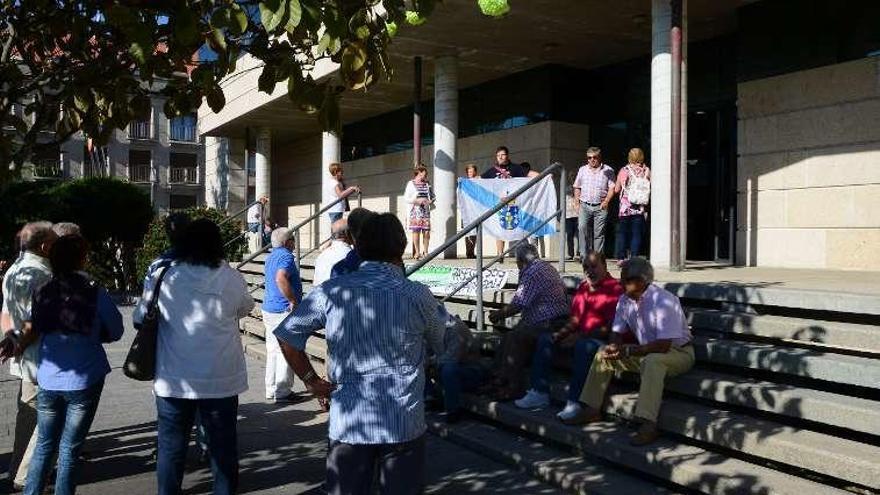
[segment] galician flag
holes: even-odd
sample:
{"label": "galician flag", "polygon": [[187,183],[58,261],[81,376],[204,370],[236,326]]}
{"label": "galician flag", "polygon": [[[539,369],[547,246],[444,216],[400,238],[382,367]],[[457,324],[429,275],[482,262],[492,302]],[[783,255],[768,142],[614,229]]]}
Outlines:
{"label": "galician flag", "polygon": [[[527,233],[556,212],[558,206],[552,178],[547,176],[515,199],[508,201],[503,208],[483,223],[484,234],[497,239],[512,241],[523,239]],[[490,179],[470,179],[460,178],[458,184],[457,195],[458,203],[464,225],[468,225],[500,201],[526,184],[530,178]],[[557,232],[555,218],[535,232],[535,236],[547,236]]]}

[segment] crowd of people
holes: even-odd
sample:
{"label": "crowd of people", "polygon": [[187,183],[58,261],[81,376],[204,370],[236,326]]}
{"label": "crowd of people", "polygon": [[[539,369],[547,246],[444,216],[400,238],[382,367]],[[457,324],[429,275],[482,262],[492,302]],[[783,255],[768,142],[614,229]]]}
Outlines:
{"label": "crowd of people", "polygon": [[[536,245],[520,240],[514,248],[520,283],[510,303],[491,312],[489,319],[500,331],[514,314],[519,320],[504,335],[493,360],[487,360],[466,324],[446,310],[424,285],[406,279],[403,260],[409,242],[403,225],[395,215],[357,208],[350,212],[345,200],[332,212],[331,241],[316,259],[314,287],[304,296],[292,231],[282,227],[269,231],[271,250],[265,262],[265,290],[260,310],[266,336],[265,400],[275,404],[297,400],[293,382],[296,375],[329,415],[326,489],[331,493],[366,493],[375,481],[383,493],[419,493],[425,474],[425,407],[437,407],[449,423],[462,418],[462,392],[484,393],[530,410],[550,405],[549,369],[559,356],[571,362],[566,404],[557,416],[568,425],[600,420],[606,388],[615,371],[636,371],[642,376],[636,416],[640,425],[632,441],[640,446],[657,439],[657,418],[665,379],[687,371],[695,362],[690,333],[678,298],[654,284],[651,264],[638,256],[641,222],[646,210],[646,185],[635,180],[650,177],[641,150],[631,150],[628,164],[615,177],[594,147],[575,180],[566,222],[578,217],[584,278],[570,303],[561,275],[540,256]],[[12,373],[21,379],[10,477],[27,494],[42,494],[54,465],[56,493],[74,493],[76,462],[97,410],[109,365],[102,345],[122,338],[123,318],[106,291],[83,270],[89,246],[75,224],[26,223],[17,236],[22,252],[4,276],[0,358],[12,360]],[[153,387],[157,417],[156,468],[159,494],[180,494],[188,444],[194,426],[211,464],[214,494],[236,493],[238,485],[237,397],[249,387],[238,323],[256,304],[243,277],[225,261],[219,225],[205,219],[192,220],[180,213],[167,216],[165,226],[171,247],[151,264],[145,275],[143,294],[131,318],[138,329],[154,300],[160,316]],[[406,189],[414,258],[427,254],[433,193],[425,166],[419,166]],[[620,281],[610,276],[602,249],[604,223],[609,201],[620,192],[631,257],[622,264]],[[509,161],[506,148],[499,148],[494,166],[479,176],[498,178],[533,176],[538,173]],[[306,341],[322,328],[328,346],[324,369],[316,371],[305,351]],[[341,166],[332,167],[334,196],[344,198],[358,188],[345,186]],[[264,225],[265,200],[248,226],[259,231]],[[467,177],[476,178],[477,168],[468,166]]]}
{"label": "crowd of people", "polygon": [[[631,148],[627,155],[627,163],[617,171],[603,161],[601,148],[590,146],[586,151],[584,163],[580,165],[571,183],[567,184],[564,208],[566,229],[567,259],[583,260],[590,251],[605,252],[605,238],[609,223],[608,216],[614,198],[618,197],[616,236],[613,252],[619,264],[627,258],[641,255],[646,235],[650,194],[650,170],[646,165],[644,152],[639,148]],[[431,212],[434,208],[436,197],[428,176],[428,169],[422,162],[413,167],[413,178],[406,183],[403,198],[409,209],[407,216],[407,228],[411,234],[411,259],[418,260],[428,254],[431,230]],[[527,162],[515,163],[511,161],[509,149],[500,145],[495,152],[493,164],[481,173],[474,163],[466,163],[463,179],[502,179],[535,177],[540,174]],[[330,207],[326,212],[332,224],[350,210],[347,197],[352,193],[361,191],[358,186],[345,186],[342,163],[331,163],[328,170],[332,180],[326,183],[321,204],[328,204],[340,198],[345,198]],[[465,257],[475,258],[476,235],[467,235],[465,239]],[[504,252],[504,240],[496,240],[496,256]],[[544,251],[543,237],[529,240],[539,245],[542,256]],[[256,219],[260,204],[252,207]]]}

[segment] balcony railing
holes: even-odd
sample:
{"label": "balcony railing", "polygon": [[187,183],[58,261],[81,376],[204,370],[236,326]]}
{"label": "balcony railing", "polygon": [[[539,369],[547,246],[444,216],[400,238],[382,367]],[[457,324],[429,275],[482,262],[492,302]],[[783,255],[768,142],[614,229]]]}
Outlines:
{"label": "balcony railing", "polygon": [[150,121],[132,121],[129,125],[129,138],[134,139],[152,139],[152,131]]}
{"label": "balcony railing", "polygon": [[141,183],[151,183],[151,166],[148,164],[131,164],[128,166],[129,174],[129,178],[130,182]]}
{"label": "balcony railing", "polygon": [[198,184],[198,168],[194,167],[173,167],[169,169],[169,184]]}
{"label": "balcony railing", "polygon": [[41,159],[35,161],[33,171],[35,178],[61,178],[63,175],[63,169],[60,160],[54,159]]}
{"label": "balcony railing", "polygon": [[83,177],[105,177],[109,176],[109,172],[108,168],[105,164],[97,163],[91,163],[87,162],[83,164]]}
{"label": "balcony railing", "polygon": [[170,140],[173,141],[192,142],[196,142],[196,128],[194,125],[184,124],[177,124],[173,123],[170,127]]}

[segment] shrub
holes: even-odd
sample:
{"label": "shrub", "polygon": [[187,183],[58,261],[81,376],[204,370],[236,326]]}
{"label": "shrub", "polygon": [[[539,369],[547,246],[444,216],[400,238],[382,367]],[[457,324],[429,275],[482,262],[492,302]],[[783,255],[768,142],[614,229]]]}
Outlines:
{"label": "shrub", "polygon": [[90,244],[91,250],[87,264],[87,271],[109,290],[127,292],[136,289],[139,282],[135,266],[136,249],[140,245],[153,214],[148,194],[138,186],[112,178],[87,178],[57,183],[19,182],[8,184],[0,193],[0,201],[4,205],[2,219],[0,223],[0,244],[4,255],[8,256],[16,251],[12,241],[16,231],[25,222],[39,220],[58,222],[65,221],[77,223]]}
{"label": "shrub", "polygon": [[[220,225],[222,237],[224,241],[227,260],[239,260],[246,249],[246,237],[241,236],[243,229],[240,221],[234,220],[221,224],[227,217],[222,210],[204,207],[192,207],[184,210],[192,219],[207,218]],[[144,275],[149,264],[166,250],[170,248],[170,242],[167,237],[164,228],[164,221],[167,215],[158,216],[151,222],[144,238],[142,246],[137,253],[137,273]]]}

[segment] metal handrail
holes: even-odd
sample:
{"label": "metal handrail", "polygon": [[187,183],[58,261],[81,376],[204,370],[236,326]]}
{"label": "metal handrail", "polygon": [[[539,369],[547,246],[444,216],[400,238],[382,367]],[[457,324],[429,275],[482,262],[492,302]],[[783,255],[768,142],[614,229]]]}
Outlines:
{"label": "metal handrail", "polygon": [[501,210],[507,203],[516,198],[539,182],[545,177],[557,169],[561,169],[564,177],[564,166],[559,162],[555,162],[543,171],[513,193],[505,197],[505,201],[500,201],[492,208],[483,213],[482,215],[452,236],[447,239],[440,247],[436,248],[407,269],[406,276],[410,276],[423,266],[434,259],[459,240],[467,235],[472,231],[476,230],[478,226]]}
{"label": "metal handrail", "polygon": [[257,199],[247,204],[244,208],[243,208],[232,215],[230,215],[217,225],[221,226],[234,219],[244,214],[254,205],[260,202],[260,199]]}
{"label": "metal handrail", "polygon": [[[304,226],[313,221],[332,207],[347,199],[347,198],[356,193],[358,197],[358,207],[362,202],[362,195],[360,190],[354,190],[344,194],[322,208],[318,211],[290,229],[290,236],[294,238],[296,242],[296,262],[298,268],[301,260],[300,255],[300,247],[299,243],[300,237],[297,232]],[[236,265],[236,269],[240,269],[241,267],[257,258],[260,255],[266,252],[271,248],[271,244],[267,244],[260,249],[250,255]]]}
{"label": "metal handrail", "polygon": [[[505,250],[483,266],[483,270],[488,270],[490,267],[499,262],[506,256],[515,250],[522,242],[527,242],[529,238],[548,223],[564,213],[564,205],[528,233],[525,238],[519,240],[514,242]],[[464,280],[440,301],[445,302],[454,296],[458,292],[465,287],[472,281],[477,278],[477,274],[475,273]]]}
{"label": "metal handrail", "polygon": [[[499,211],[508,203],[535,185],[555,170],[560,169],[560,178],[559,192],[561,204],[555,215],[547,219],[538,229],[555,217],[560,217],[560,273],[564,273],[565,261],[565,223],[564,218],[566,171],[561,162],[555,162],[548,167],[513,193],[506,196],[493,207],[489,209],[468,225],[449,238],[440,246],[432,251],[415,264],[410,267],[405,271],[407,278],[438,256],[459,240],[467,235],[472,231],[476,231],[477,235],[475,250],[477,264],[475,277],[477,281],[476,299],[477,325],[478,330],[482,331],[484,327],[482,276],[485,269],[483,265],[482,246],[483,240],[481,224]],[[496,258],[499,259],[511,249],[509,249]],[[536,232],[536,227],[526,238]],[[496,262],[494,260],[488,266]]]}

